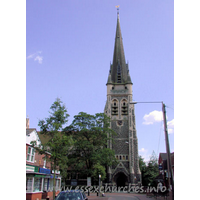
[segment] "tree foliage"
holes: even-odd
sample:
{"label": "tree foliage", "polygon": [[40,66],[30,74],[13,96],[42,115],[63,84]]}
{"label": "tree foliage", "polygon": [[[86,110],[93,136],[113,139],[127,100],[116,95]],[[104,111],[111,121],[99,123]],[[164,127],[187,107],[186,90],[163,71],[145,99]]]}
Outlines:
{"label": "tree foliage", "polygon": [[67,125],[66,124],[68,121],[69,114],[68,116],[67,110],[65,106],[59,98],[57,98],[55,102],[51,105],[49,113],[50,113],[50,117],[43,119],[45,120],[39,120],[38,126],[40,127],[40,134],[44,136],[46,138],[46,142],[44,145],[44,143],[38,146],[35,146],[36,143],[32,142],[36,149],[40,154],[46,154],[47,152],[51,155],[47,157],[48,161],[52,163],[52,170],[54,170],[53,191],[53,197],[55,197],[55,171],[58,165],[61,171],[61,175],[65,177],[66,175],[65,170],[67,167],[67,155],[69,151],[69,148],[72,146],[73,142],[72,137],[64,134],[63,127]]}
{"label": "tree foliage", "polygon": [[106,172],[105,167],[101,165],[98,163],[93,166],[92,177],[94,177],[97,181],[99,176],[100,174],[101,176],[101,180],[103,181],[106,177]]}
{"label": "tree foliage", "polygon": [[154,150],[153,152],[148,163],[145,163],[143,158],[140,155],[139,158],[139,164],[142,175],[142,185],[147,186],[150,184],[152,187],[154,184],[154,180],[159,173],[158,164],[158,160],[156,156]]}
{"label": "tree foliage", "polygon": [[[67,133],[73,136],[74,144],[71,155],[69,155],[70,163],[73,169],[77,172],[86,174],[91,177],[96,178],[95,172],[99,169],[104,170],[106,166],[110,166],[116,161],[114,153],[111,149],[107,148],[107,142],[115,132],[109,128],[109,124],[110,120],[104,113],[99,113],[92,115],[82,112],[81,111],[78,115],[74,116],[74,119],[71,125],[65,129]],[[99,166],[105,167],[103,168]]]}

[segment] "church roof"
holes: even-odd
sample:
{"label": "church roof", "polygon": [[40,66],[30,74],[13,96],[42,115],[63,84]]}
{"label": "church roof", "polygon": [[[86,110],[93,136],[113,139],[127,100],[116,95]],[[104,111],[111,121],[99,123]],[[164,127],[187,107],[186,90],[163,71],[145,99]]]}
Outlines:
{"label": "church roof", "polygon": [[[161,159],[163,160],[167,160],[167,153],[160,153],[159,157],[163,158]],[[170,157],[173,157],[174,156],[174,152],[172,152],[171,154],[170,152]]]}
{"label": "church roof", "polygon": [[31,133],[35,130],[36,132],[36,129],[34,128],[27,128],[26,131],[26,136],[30,135],[30,133]]}
{"label": "church roof", "polygon": [[121,32],[119,16],[119,12],[117,15],[117,23],[115,39],[114,51],[113,58],[113,63],[111,64],[108,79],[107,84],[121,84],[132,83],[129,73],[128,64],[126,64],[124,51],[123,44],[122,36]]}

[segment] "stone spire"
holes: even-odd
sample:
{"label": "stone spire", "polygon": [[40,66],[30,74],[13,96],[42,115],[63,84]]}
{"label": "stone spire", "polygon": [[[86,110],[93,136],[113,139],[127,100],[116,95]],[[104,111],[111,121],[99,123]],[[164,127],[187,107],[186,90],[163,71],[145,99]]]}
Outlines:
{"label": "stone spire", "polygon": [[132,82],[129,73],[128,64],[126,64],[124,51],[122,37],[120,25],[119,14],[119,12],[117,12],[117,25],[116,29],[115,42],[113,58],[113,63],[111,64],[109,73],[108,80],[107,84],[128,84],[126,83],[132,84]]}

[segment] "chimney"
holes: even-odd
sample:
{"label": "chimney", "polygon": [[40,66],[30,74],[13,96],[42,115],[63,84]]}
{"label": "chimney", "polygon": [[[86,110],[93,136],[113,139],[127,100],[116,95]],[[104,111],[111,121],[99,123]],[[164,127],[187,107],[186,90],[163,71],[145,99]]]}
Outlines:
{"label": "chimney", "polygon": [[30,128],[29,127],[29,119],[27,115],[26,122],[26,129]]}

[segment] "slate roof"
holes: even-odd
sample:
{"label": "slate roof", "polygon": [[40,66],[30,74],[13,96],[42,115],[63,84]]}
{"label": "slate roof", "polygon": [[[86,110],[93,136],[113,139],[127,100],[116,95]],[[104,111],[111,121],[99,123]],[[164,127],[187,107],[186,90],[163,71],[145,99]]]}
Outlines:
{"label": "slate roof", "polygon": [[160,155],[162,159],[163,160],[167,160],[167,153],[160,153]]}
{"label": "slate roof", "polygon": [[41,134],[40,132],[35,129],[37,128],[27,128],[26,131],[26,136],[27,136],[32,132],[35,130],[41,142],[41,144],[45,144],[49,139],[49,137]]}
{"label": "slate roof", "polygon": [[39,137],[41,141],[41,145],[42,143],[43,145],[47,143],[49,140],[49,136],[42,134],[38,131],[39,132],[37,132]]}
{"label": "slate roof", "polygon": [[[110,69],[107,84],[121,84],[132,83],[129,73],[128,64],[126,64],[124,50],[122,37],[119,18],[119,12],[117,15],[117,24],[116,31],[115,42],[113,58],[113,62],[110,66]],[[119,76],[120,78],[118,78]],[[120,81],[118,80],[120,79]]]}
{"label": "slate roof", "polygon": [[[160,157],[161,155],[162,160],[167,160],[167,153],[160,153]],[[174,152],[173,152],[171,154],[170,152],[171,159],[174,155]]]}
{"label": "slate roof", "polygon": [[28,135],[35,130],[37,132],[35,128],[27,128],[26,131],[26,135]]}
{"label": "slate roof", "polygon": [[[44,145],[45,144],[49,141],[50,137],[50,136],[42,134],[38,131],[37,133],[40,139],[42,144]],[[59,133],[60,137],[62,136],[61,132],[60,135]]]}

